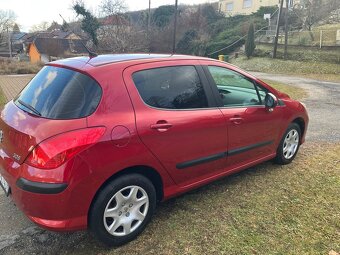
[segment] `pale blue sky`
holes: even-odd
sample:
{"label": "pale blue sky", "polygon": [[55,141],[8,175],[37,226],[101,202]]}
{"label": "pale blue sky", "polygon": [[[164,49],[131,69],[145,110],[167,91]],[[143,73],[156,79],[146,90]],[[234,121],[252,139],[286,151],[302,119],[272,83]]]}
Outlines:
{"label": "pale blue sky", "polygon": [[[73,1],[71,0],[0,0],[0,9],[5,10],[13,10],[17,16],[17,21],[23,31],[28,31],[32,25],[40,23],[43,21],[47,21],[50,22],[54,20],[60,23],[62,22],[59,16],[59,12],[66,20],[70,21],[75,19],[75,14],[71,11],[70,7]],[[148,7],[149,0],[125,0],[128,6],[129,10],[137,10],[149,8]],[[161,5],[168,4],[174,4],[175,0],[151,0],[152,7],[157,7]],[[206,2],[214,2],[218,0],[179,0],[179,4],[198,4]],[[97,7],[101,2],[101,0],[85,0],[86,5],[92,9],[95,13],[97,11]]]}

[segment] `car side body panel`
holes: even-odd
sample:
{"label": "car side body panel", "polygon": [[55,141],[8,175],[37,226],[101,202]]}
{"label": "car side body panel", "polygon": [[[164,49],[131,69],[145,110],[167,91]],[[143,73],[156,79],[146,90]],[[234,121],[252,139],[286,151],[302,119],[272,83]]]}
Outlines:
{"label": "car side body panel", "polygon": [[[128,58],[119,62],[116,55],[93,58],[83,57],[58,61],[48,64],[53,66],[71,69],[87,75],[96,80],[103,90],[103,95],[99,104],[94,113],[86,118],[76,120],[60,121],[40,120],[16,108],[11,101],[2,111],[1,127],[5,125],[15,126],[17,122],[26,124],[16,128],[27,136],[33,132],[40,142],[49,136],[75,129],[102,126],[106,128],[104,134],[96,144],[82,151],[70,160],[55,169],[39,169],[17,161],[13,157],[14,146],[9,149],[0,147],[0,173],[8,182],[12,190],[11,196],[20,209],[33,221],[41,226],[52,230],[65,231],[83,229],[87,227],[89,210],[97,193],[111,178],[125,170],[142,166],[157,172],[161,178],[163,193],[162,199],[166,200],[220,178],[242,170],[275,157],[277,147],[282,136],[290,123],[297,119],[305,123],[301,143],[304,142],[308,121],[306,110],[299,102],[292,100],[286,95],[272,88],[260,80],[229,64],[204,58],[185,56],[153,56],[148,59],[147,54],[139,54],[138,59]],[[131,76],[135,71],[149,68],[171,66],[175,65],[189,65],[196,66],[209,98],[209,109],[186,110],[176,111],[153,108],[145,104],[139,95]],[[214,100],[208,79],[199,65],[218,65],[238,72],[266,88],[279,98],[284,103],[273,110],[271,114],[264,107],[225,109],[219,108]],[[30,192],[19,187],[20,177],[33,185],[43,184],[47,187],[54,184],[67,185],[63,191],[54,194]],[[273,140],[271,144],[258,150],[250,150],[246,152],[240,152],[233,163],[230,152],[257,143]],[[173,129],[168,132],[160,132],[149,127],[161,119],[174,123]],[[230,118],[240,113],[249,125],[242,128],[230,128]],[[268,116],[277,114],[277,118],[272,126]],[[11,118],[13,114],[22,118],[20,119]],[[39,126],[42,122],[45,126]]]}

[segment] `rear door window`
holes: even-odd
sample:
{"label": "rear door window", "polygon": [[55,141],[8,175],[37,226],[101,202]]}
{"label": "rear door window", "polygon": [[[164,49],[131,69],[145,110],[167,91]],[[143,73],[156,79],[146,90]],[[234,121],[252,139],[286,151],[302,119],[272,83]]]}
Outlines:
{"label": "rear door window", "polygon": [[101,98],[102,92],[101,88],[97,82],[88,76],[78,72],[68,69],[49,66],[45,66],[13,101],[21,109],[42,117],[52,119],[73,119],[86,117],[93,113],[97,107]]}
{"label": "rear door window", "polygon": [[139,71],[133,74],[132,78],[137,89],[144,102],[148,105],[153,107],[167,109],[184,109],[207,108],[208,104],[207,98],[203,86],[196,69],[194,66],[173,66],[171,67],[164,67]]}

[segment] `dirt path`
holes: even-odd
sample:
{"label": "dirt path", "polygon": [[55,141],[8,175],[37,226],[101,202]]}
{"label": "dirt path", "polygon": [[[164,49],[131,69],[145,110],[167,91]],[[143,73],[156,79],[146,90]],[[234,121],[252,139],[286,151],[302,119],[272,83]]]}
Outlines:
{"label": "dirt path", "polygon": [[[99,244],[86,232],[80,232],[68,234],[55,233],[43,230],[37,227],[26,218],[4,194],[0,190],[0,254],[14,255],[15,254],[70,254],[77,253],[78,249],[84,254],[95,254],[107,251],[107,249]],[[254,73],[254,75],[260,78],[273,80],[300,87],[306,89],[309,97],[303,100],[307,105],[310,117],[310,123],[307,135],[307,147],[309,141],[316,142],[327,142],[336,143],[340,142],[340,84],[319,81],[282,75],[276,75],[260,73]],[[0,76],[0,85],[7,97],[13,97],[33,76],[19,76],[15,77],[5,76]]]}

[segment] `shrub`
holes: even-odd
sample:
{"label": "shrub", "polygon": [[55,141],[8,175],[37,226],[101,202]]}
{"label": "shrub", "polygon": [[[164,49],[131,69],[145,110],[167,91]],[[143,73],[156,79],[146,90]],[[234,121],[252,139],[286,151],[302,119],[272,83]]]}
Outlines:
{"label": "shrub", "polygon": [[40,64],[32,64],[28,62],[20,62],[3,58],[1,58],[0,61],[0,75],[17,74],[32,74],[36,73],[42,68],[43,64],[39,63]]}

